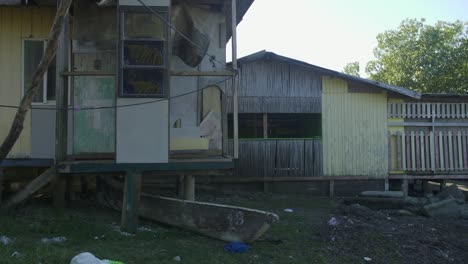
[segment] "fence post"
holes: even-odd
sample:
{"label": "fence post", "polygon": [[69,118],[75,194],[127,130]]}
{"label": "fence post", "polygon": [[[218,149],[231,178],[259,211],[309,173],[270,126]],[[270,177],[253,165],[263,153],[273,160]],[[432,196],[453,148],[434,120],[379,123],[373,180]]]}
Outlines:
{"label": "fence post", "polygon": [[434,133],[432,131],[429,133],[430,147],[430,154],[431,168],[434,173],[435,171],[435,154],[434,137]]}

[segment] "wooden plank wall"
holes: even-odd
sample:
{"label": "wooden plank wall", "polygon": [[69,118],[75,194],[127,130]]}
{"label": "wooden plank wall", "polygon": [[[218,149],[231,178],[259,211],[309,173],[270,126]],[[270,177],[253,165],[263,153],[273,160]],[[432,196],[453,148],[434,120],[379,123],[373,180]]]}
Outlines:
{"label": "wooden plank wall", "polygon": [[[320,74],[304,67],[294,65],[283,62],[268,60],[261,60],[242,64],[237,78],[239,78],[239,113],[263,113],[267,112],[282,113],[321,113],[321,91],[322,87]],[[228,83],[228,111],[232,112],[230,81]]]}
{"label": "wooden plank wall", "polygon": [[386,92],[376,93],[348,93],[348,83],[340,79],[323,76],[322,113],[323,155],[324,176],[369,176],[379,178],[385,178],[388,174],[388,152],[387,129],[387,96]]}
{"label": "wooden plank wall", "polygon": [[396,142],[396,148],[391,150],[389,154],[389,159],[397,159],[390,161],[391,166],[389,171],[409,171],[432,172],[468,171],[468,132],[464,131],[440,131],[435,133],[424,131],[412,131],[403,133],[399,132],[389,133],[389,141]]}
{"label": "wooden plank wall", "polygon": [[[47,38],[48,32],[52,23],[55,13],[55,8],[45,7],[8,7],[0,6],[0,104],[9,105],[19,105],[22,94],[21,80],[22,48],[22,39],[28,38],[43,39]],[[29,112],[24,123],[24,128],[22,133],[8,157],[13,158],[25,158],[31,156],[31,117]],[[7,134],[17,109],[0,108],[0,142]]]}
{"label": "wooden plank wall", "polygon": [[[252,140],[239,140],[239,158],[236,169],[236,175],[243,177],[264,177],[268,178],[281,177],[307,177],[322,176],[322,145],[320,139],[266,139]],[[233,141],[229,139],[229,153],[232,153],[232,147]]]}

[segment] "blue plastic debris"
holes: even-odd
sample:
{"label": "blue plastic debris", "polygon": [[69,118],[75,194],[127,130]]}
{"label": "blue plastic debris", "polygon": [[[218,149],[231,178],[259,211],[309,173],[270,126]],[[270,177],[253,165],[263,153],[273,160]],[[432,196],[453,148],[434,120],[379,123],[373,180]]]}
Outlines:
{"label": "blue plastic debris", "polygon": [[224,250],[229,252],[232,253],[243,253],[247,251],[248,250],[248,246],[246,244],[239,242],[233,242],[229,243],[224,246]]}

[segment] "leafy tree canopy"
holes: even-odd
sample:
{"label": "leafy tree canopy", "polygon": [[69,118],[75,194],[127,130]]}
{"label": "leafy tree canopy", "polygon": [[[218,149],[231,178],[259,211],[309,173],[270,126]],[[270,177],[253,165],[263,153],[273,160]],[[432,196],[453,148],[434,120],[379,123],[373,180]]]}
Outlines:
{"label": "leafy tree canopy", "polygon": [[344,66],[343,73],[344,73],[355,76],[360,77],[359,70],[360,72],[360,67],[359,62],[351,62]]}
{"label": "leafy tree canopy", "polygon": [[407,19],[402,22],[397,30],[389,30],[377,35],[378,46],[374,50],[375,60],[369,62],[366,67],[366,72],[371,79],[406,88],[425,93],[468,93],[468,23],[459,21],[451,23],[440,21],[433,26],[425,24],[425,20]]}

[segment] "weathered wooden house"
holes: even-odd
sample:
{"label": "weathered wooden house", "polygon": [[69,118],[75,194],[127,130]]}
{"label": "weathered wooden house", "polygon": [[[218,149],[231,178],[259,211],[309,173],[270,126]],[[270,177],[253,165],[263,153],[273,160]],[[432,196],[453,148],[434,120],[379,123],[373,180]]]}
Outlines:
{"label": "weathered wooden house", "polygon": [[[239,156],[236,180],[247,182],[269,182],[274,184],[265,184],[266,189],[269,185],[284,187],[290,182],[302,182],[301,186],[308,190],[327,189],[320,181],[329,181],[332,191],[334,184],[340,193],[347,194],[346,189],[362,190],[368,188],[383,188],[388,179],[429,179],[468,178],[468,98],[462,95],[422,95],[414,91],[344,74],[265,51],[261,51],[239,59],[238,90],[239,124]],[[295,184],[292,191],[298,191]]]}
{"label": "weathered wooden house", "polygon": [[[232,35],[234,59],[235,57],[235,29],[254,0],[120,0],[116,1],[74,0],[61,33],[55,59],[47,72],[25,120],[22,134],[0,169],[10,173],[11,168],[54,166],[59,174],[86,173],[160,171],[187,176],[184,181],[190,185],[188,197],[193,199],[193,175],[209,172],[216,173],[234,168],[233,159],[227,156],[226,99],[225,82],[233,77],[236,71],[226,64],[226,44]],[[5,139],[21,99],[43,55],[57,8],[57,1],[39,0],[2,0],[0,4],[0,140]]]}

